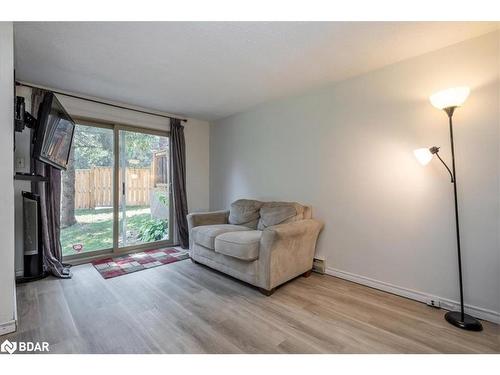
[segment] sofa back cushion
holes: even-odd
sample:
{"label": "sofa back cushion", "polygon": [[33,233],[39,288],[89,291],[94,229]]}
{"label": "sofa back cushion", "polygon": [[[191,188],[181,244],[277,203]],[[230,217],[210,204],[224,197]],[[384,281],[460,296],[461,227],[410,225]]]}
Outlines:
{"label": "sofa back cushion", "polygon": [[252,229],[256,229],[260,216],[260,210],[264,202],[257,201],[255,200],[241,199],[232,203],[230,208],[229,219],[228,218],[229,224],[242,225]]}
{"label": "sofa back cushion", "polygon": [[305,207],[295,202],[265,202],[260,209],[260,219],[257,226],[259,230],[263,230],[267,227],[275,225],[288,223],[304,219],[304,215]]}

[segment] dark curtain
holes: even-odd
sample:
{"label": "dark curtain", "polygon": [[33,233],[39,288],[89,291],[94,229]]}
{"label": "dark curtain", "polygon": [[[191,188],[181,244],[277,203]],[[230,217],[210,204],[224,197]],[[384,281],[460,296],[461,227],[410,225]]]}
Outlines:
{"label": "dark curtain", "polygon": [[[33,184],[33,191],[40,196],[42,235],[44,262],[44,266],[45,270],[60,278],[71,278],[70,266],[62,263],[62,250],[60,242],[60,216],[61,194],[61,170],[39,161],[33,160],[33,165],[32,167],[37,174],[48,177],[48,181],[44,183],[37,183]],[[43,99],[45,91],[38,89],[33,89],[32,94],[32,114],[38,117],[38,108]]]}
{"label": "dark curtain", "polygon": [[177,237],[182,248],[187,249],[189,246],[189,234],[187,220],[188,209],[187,205],[186,182],[186,166],[185,145],[184,128],[181,124],[181,121],[177,119],[171,119],[170,124],[170,139],[171,145],[170,149],[172,165],[173,194],[174,208],[174,213],[176,221]]}

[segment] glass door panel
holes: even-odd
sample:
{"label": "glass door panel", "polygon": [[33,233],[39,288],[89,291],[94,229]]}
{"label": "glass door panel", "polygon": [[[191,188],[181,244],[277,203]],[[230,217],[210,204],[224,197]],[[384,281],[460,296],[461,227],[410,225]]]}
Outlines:
{"label": "glass door panel", "polygon": [[113,129],[76,124],[74,137],[67,170],[62,172],[61,179],[61,227],[60,238],[63,256],[70,256],[113,248],[113,208],[114,136]]}
{"label": "glass door panel", "polygon": [[138,245],[160,241],[168,241],[170,237],[169,223],[170,213],[169,180],[168,137],[129,130],[119,130],[119,180],[118,237],[118,246],[122,247]]}

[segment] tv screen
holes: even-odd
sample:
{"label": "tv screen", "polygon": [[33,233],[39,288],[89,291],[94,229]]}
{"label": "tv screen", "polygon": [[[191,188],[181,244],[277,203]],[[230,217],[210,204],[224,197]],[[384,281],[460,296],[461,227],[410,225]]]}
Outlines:
{"label": "tv screen", "polygon": [[34,142],[33,157],[41,161],[51,165],[59,169],[66,169],[70,152],[75,125],[74,122],[64,109],[53,93],[45,93],[43,101],[40,105],[38,116],[38,125]]}

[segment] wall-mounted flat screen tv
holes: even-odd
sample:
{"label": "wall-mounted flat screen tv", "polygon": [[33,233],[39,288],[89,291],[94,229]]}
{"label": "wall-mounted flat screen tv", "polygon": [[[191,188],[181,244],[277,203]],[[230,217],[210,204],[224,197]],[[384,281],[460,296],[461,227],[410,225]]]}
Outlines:
{"label": "wall-mounted flat screen tv", "polygon": [[43,162],[51,165],[59,169],[66,169],[71,148],[75,124],[53,93],[49,92],[45,94],[43,101],[40,105],[38,113],[36,134],[34,138],[33,157]]}

